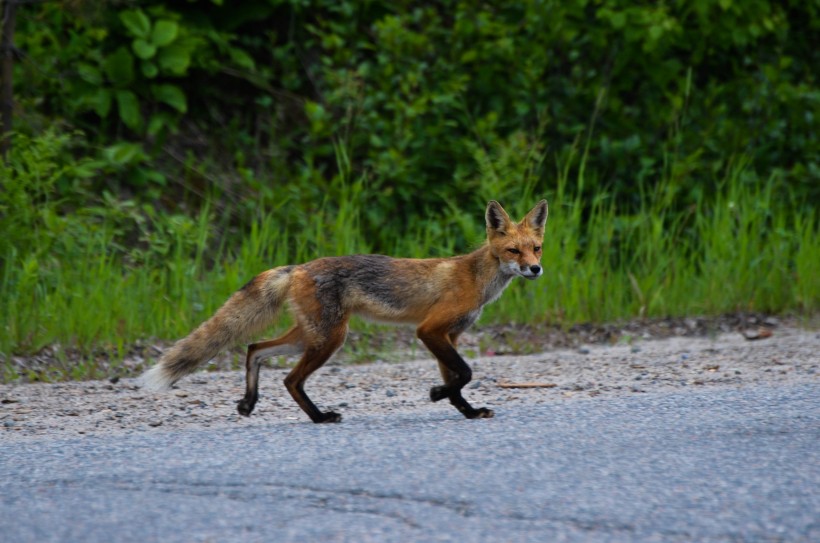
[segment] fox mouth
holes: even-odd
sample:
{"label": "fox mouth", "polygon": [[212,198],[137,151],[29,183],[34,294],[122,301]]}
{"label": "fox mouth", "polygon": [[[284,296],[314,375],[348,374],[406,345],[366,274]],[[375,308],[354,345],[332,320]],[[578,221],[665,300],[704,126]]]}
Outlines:
{"label": "fox mouth", "polygon": [[544,270],[540,270],[536,273],[534,273],[528,269],[523,270],[518,270],[517,276],[518,275],[528,280],[534,280],[538,278],[542,275],[543,271]]}
{"label": "fox mouth", "polygon": [[535,280],[543,274],[543,268],[539,266],[538,272],[533,272],[529,266],[520,266],[514,263],[507,263],[502,265],[500,271],[505,274],[521,277],[530,280]]}

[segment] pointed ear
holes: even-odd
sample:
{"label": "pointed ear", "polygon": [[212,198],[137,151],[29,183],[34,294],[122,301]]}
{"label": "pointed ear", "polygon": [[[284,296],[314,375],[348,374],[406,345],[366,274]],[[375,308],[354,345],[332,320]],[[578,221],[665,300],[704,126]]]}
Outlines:
{"label": "pointed ear", "polygon": [[492,231],[500,233],[504,233],[507,228],[512,222],[508,215],[498,202],[492,199],[488,204],[486,209],[485,216],[486,224],[488,233]]}
{"label": "pointed ear", "polygon": [[525,217],[521,222],[522,224],[526,224],[537,231],[543,231],[548,217],[548,205],[545,199],[539,202]]}

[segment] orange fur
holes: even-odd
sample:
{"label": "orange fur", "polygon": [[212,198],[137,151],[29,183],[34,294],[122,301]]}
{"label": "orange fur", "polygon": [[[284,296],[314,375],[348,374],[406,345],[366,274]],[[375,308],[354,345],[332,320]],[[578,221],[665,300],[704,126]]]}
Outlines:
{"label": "orange fur", "polygon": [[301,359],[285,379],[286,388],[314,422],[335,422],[342,418],[337,413],[321,412],[306,395],[303,387],[307,378],[327,361],[344,342],[350,316],[356,314],[376,320],[417,325],[417,335],[437,358],[445,384],[430,390],[433,401],[446,398],[468,418],[490,417],[494,412],[485,408],[474,408],[461,396],[461,390],[471,377],[470,368],[454,349],[458,336],[478,318],[484,305],[496,300],[514,276],[535,279],[541,275],[540,248],[548,213],[546,200],[542,200],[518,223],[513,222],[497,202],[491,201],[486,208],[487,243],[470,254],[448,258],[426,259],[404,259],[373,255],[322,258],[296,266],[286,266],[262,272],[231,297],[215,315],[167,351],[158,364],[144,374],[143,381],[149,388],[166,388],[214,356],[222,349],[257,333],[271,322],[283,305],[287,305],[297,324],[285,334],[274,340],[250,344],[246,360],[247,380],[246,394],[237,407],[244,416],[251,413],[258,399],[258,374],[262,360],[272,355],[303,353]]}

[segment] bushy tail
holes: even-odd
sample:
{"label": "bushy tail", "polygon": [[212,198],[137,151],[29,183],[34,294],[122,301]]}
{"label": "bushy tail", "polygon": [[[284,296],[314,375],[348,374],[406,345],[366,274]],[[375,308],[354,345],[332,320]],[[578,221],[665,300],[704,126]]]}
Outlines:
{"label": "bushy tail", "polygon": [[210,319],[203,323],[186,337],[178,341],[164,353],[157,364],[145,372],[140,378],[143,387],[153,390],[161,390],[166,389],[218,354],[222,350],[250,337],[267,327],[275,318],[284,301],[289,284],[291,267],[282,267],[269,270],[257,276],[241,289],[232,295]]}

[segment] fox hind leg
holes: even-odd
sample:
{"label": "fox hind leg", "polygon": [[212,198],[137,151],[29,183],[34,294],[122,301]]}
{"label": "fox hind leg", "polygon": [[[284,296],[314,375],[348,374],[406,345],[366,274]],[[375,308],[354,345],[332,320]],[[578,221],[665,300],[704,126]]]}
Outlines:
{"label": "fox hind leg", "polygon": [[293,398],[314,423],[335,422],[341,422],[341,415],[331,411],[323,412],[313,403],[304,390],[304,384],[308,377],[319,368],[341,347],[345,340],[347,332],[347,321],[345,320],[327,332],[322,339],[306,346],[303,356],[297,364],[284,380],[285,386]]}
{"label": "fox hind leg", "polygon": [[249,345],[246,358],[246,394],[237,404],[237,409],[240,414],[247,416],[251,414],[258,400],[258,383],[261,364],[264,359],[275,356],[292,355],[298,354],[303,351],[301,331],[296,325],[282,336],[273,340],[256,343]]}

